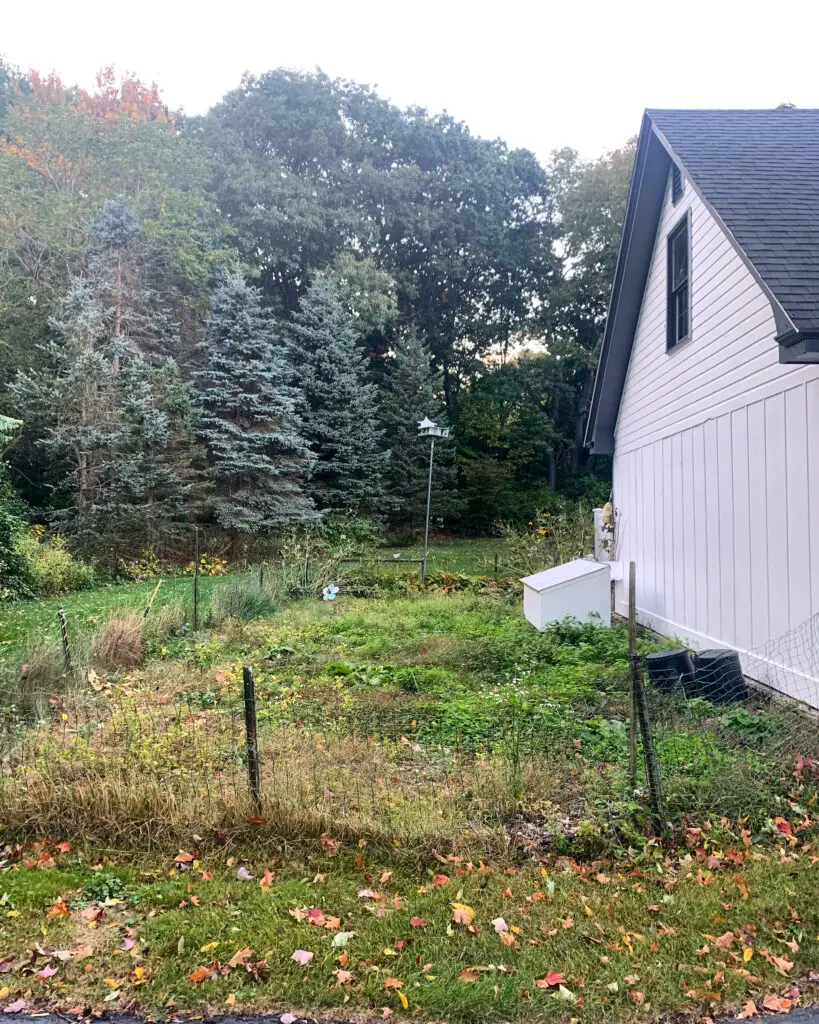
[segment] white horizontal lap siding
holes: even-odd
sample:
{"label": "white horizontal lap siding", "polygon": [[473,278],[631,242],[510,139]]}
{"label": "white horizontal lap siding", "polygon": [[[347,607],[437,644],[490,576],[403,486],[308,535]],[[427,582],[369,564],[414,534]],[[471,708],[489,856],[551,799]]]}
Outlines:
{"label": "white horizontal lap siding", "polygon": [[[819,611],[819,366],[780,366],[774,321],[767,298],[712,216],[687,183],[683,199],[675,208],[666,196],[630,361],[615,434],[614,495],[618,518],[618,559],[637,562],[639,618],[668,636],[677,636],[696,647],[730,646],[742,651],[747,670],[779,688],[818,704],[819,635],[812,656],[806,643],[780,640]],[[691,338],[669,354],[666,350],[666,250],[668,233],[691,210]],[[616,585],[617,610],[627,612],[626,581]],[[762,661],[749,653],[769,645]]]}

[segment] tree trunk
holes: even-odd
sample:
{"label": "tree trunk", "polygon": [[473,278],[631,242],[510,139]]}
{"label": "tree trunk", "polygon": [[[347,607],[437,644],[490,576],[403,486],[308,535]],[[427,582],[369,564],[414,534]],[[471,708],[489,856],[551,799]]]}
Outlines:
{"label": "tree trunk", "polygon": [[122,314],[122,268],[121,259],[118,255],[115,271],[116,291],[115,326],[114,335],[117,348],[113,359],[112,366],[113,373],[116,375],[120,373],[120,357],[118,347],[121,334]]}
{"label": "tree trunk", "polygon": [[588,457],[584,445],[584,440],[594,379],[594,369],[587,369],[575,419],[575,436],[571,456],[571,467],[572,473],[577,473]]}
{"label": "tree trunk", "polygon": [[548,453],[548,485],[552,491],[556,491],[557,479],[558,455],[557,451],[551,449]]}

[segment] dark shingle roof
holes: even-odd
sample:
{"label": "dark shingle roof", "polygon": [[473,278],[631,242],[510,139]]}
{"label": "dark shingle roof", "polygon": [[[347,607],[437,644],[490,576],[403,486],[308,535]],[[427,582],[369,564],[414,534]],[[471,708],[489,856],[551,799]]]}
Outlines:
{"label": "dark shingle roof", "polygon": [[707,202],[711,204],[799,332],[819,331],[819,110],[775,109],[765,110],[649,110],[645,113],[676,155]]}

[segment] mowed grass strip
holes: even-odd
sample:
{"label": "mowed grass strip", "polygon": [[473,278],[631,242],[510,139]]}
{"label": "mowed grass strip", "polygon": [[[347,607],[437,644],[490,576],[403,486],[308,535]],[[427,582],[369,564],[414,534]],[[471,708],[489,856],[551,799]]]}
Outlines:
{"label": "mowed grass strip", "polygon": [[91,855],[37,853],[4,869],[1,926],[4,1006],[23,998],[27,1008],[203,1013],[219,1010],[332,1011],[335,1018],[390,1015],[459,1021],[648,1020],[680,1010],[699,1017],[755,1002],[808,999],[811,989],[797,981],[816,966],[819,911],[815,898],[817,868],[809,851],[793,845],[773,854],[742,849],[661,854],[642,863],[580,865],[564,859],[547,864],[431,862],[417,868],[396,867],[364,848],[295,861],[213,851],[200,856],[183,872],[170,860],[95,864]]}

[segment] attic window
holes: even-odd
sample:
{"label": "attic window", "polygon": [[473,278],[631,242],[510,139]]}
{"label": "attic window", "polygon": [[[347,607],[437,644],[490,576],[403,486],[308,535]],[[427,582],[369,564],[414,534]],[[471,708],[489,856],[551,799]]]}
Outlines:
{"label": "attic window", "polygon": [[676,164],[672,164],[672,184],[671,188],[672,198],[672,202],[675,206],[681,200],[684,190],[684,180],[680,169]]}
{"label": "attic window", "polygon": [[690,337],[690,238],[689,219],[686,214],[667,238],[667,350],[670,350]]}

